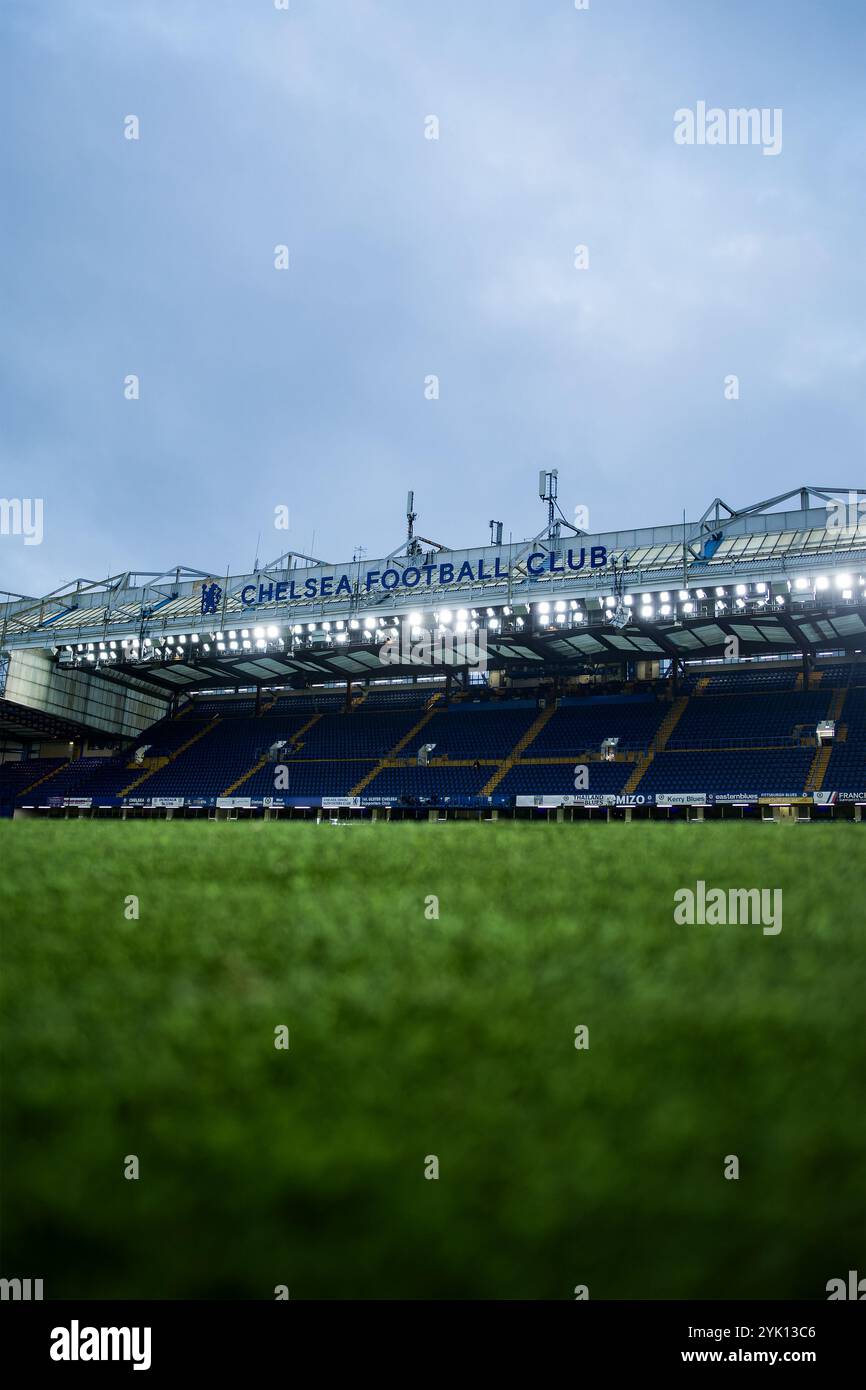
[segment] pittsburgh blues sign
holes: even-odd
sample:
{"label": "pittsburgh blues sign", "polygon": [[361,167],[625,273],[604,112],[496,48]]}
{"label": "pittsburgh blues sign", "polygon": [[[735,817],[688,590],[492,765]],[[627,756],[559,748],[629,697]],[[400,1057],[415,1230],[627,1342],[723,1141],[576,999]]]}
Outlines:
{"label": "pittsburgh blues sign", "polygon": [[[474,562],[467,560],[460,564],[438,560],[425,564],[367,570],[363,576],[346,572],[281,581],[267,580],[245,585],[240,593],[241,602],[248,607],[353,595],[359,593],[406,591],[429,588],[443,588],[453,584],[478,583],[508,580],[509,568],[499,555],[493,561],[481,558]],[[529,554],[525,563],[528,576],[536,578],[546,575],[562,576],[605,567],[608,562],[607,548],[602,544],[590,548],[570,549],[562,553],[539,551]]]}

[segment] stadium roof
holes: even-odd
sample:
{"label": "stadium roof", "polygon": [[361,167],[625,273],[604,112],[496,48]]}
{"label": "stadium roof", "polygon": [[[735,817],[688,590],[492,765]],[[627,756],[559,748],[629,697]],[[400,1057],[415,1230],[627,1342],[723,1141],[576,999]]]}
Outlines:
{"label": "stadium roof", "polygon": [[[529,540],[451,552],[411,535],[402,548],[379,560],[332,565],[290,552],[249,575],[216,577],[215,572],[178,565],[169,571],[125,572],[101,581],[79,579],[39,599],[12,594],[0,608],[0,651],[36,647],[53,650],[62,662],[87,666],[120,679],[127,673],[165,692],[217,684],[285,683],[294,677],[311,681],[382,675],[381,644],[401,619],[453,628],[454,646],[440,666],[466,664],[465,644],[477,627],[486,631],[489,666],[601,662],[633,657],[718,657],[733,634],[746,654],[863,650],[866,636],[866,489],[805,487],[737,510],[717,497],[696,522],[591,534],[579,531],[551,509],[548,527]],[[634,604],[624,619],[610,621],[623,601]],[[401,673],[398,662],[386,674]]]}

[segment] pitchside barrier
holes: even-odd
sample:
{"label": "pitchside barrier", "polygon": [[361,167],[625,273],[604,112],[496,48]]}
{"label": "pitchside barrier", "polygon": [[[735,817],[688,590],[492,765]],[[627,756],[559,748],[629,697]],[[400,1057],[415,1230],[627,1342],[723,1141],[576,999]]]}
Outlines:
{"label": "pitchside barrier", "polygon": [[597,793],[468,796],[452,795],[406,797],[392,796],[286,796],[146,797],[104,798],[75,796],[47,798],[33,806],[51,809],[118,809],[177,810],[188,808],[234,810],[313,809],[434,808],[467,810],[577,807],[588,808],[654,808],[659,809],[774,804],[785,803],[823,807],[845,804],[866,806],[866,791],[818,791],[806,794],[788,789],[778,791],[721,793]]}

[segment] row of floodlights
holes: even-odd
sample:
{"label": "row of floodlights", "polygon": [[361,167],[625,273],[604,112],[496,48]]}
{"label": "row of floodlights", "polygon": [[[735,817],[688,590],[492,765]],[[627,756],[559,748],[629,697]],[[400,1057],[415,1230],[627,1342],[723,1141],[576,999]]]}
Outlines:
{"label": "row of floodlights", "polygon": [[[205,639],[196,634],[170,634],[154,637],[133,637],[77,644],[75,650],[87,660],[114,660],[152,655],[159,648],[171,647],[179,657],[188,645],[199,646],[202,653],[267,650],[269,643],[283,641],[283,629],[274,625],[215,632]],[[771,595],[768,583],[758,582],[752,585],[717,586],[713,589],[679,589],[675,598],[672,592],[624,594],[621,600],[627,608],[636,610],[642,620],[672,617],[678,601],[682,615],[692,615],[698,602],[714,601],[716,613],[744,610],[748,605],[784,607],[787,601],[784,594]],[[362,641],[383,640],[398,636],[401,619],[395,617],[369,616],[345,620],[297,623],[288,629],[294,638],[319,634],[327,641],[346,644],[354,631]],[[488,606],[483,615],[480,609],[436,610],[431,616],[439,635],[453,630],[459,635],[478,629],[484,615],[488,630],[498,630],[502,617],[513,617],[513,609],[507,605],[498,611]],[[534,609],[543,626],[586,622],[583,599],[535,602]],[[850,574],[840,573],[832,581],[827,575],[814,578],[803,576],[785,582],[789,592],[818,594],[835,587],[844,601],[854,598],[855,581]],[[608,622],[614,617],[618,601],[615,594],[585,601],[598,603]],[[427,632],[421,612],[410,613],[403,621],[408,622],[413,639]],[[513,623],[519,630],[525,626],[524,617],[516,616]],[[861,589],[866,585],[866,578],[859,576],[856,582]],[[71,644],[64,650],[73,655]]]}

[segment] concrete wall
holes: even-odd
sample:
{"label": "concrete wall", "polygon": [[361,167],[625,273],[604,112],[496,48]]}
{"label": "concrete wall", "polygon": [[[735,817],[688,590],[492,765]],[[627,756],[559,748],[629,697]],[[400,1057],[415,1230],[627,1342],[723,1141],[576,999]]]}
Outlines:
{"label": "concrete wall", "polygon": [[85,724],[113,736],[134,737],[166,713],[169,705],[151,694],[142,683],[122,684],[86,671],[61,671],[48,652],[38,649],[26,649],[10,653],[4,699]]}

